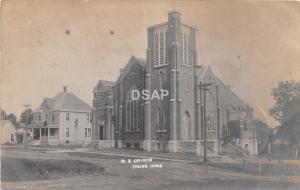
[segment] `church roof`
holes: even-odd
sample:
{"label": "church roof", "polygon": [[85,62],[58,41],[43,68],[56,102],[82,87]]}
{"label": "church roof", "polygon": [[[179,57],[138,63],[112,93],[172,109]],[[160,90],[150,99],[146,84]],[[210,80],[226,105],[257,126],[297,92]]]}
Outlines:
{"label": "church roof", "polygon": [[111,81],[101,80],[99,80],[96,85],[93,91],[94,94],[99,88],[99,87],[110,88],[114,86],[115,82]]}
{"label": "church roof", "polygon": [[69,110],[74,111],[91,112],[92,108],[86,103],[82,100],[73,94],[68,92],[65,89],[64,91],[59,93],[55,96],[52,98],[45,98],[41,106],[34,111],[35,113],[40,112],[42,112],[42,107],[45,103],[49,108],[50,110],[55,111]]}
{"label": "church roof", "polygon": [[126,76],[130,71],[132,67],[135,63],[139,64],[141,67],[145,68],[146,66],[146,60],[141,58],[137,58],[134,56],[132,56],[124,68],[122,72],[119,76],[116,82],[117,83],[122,80],[123,80],[124,76]]}
{"label": "church roof", "polygon": [[141,58],[137,58],[133,56],[132,56],[137,62],[138,63],[143,67],[147,66],[146,65],[146,60]]}
{"label": "church roof", "polygon": [[196,74],[200,80],[200,81],[204,81],[205,80],[205,76],[208,74],[210,74],[211,78],[209,79],[212,81],[208,81],[206,82],[216,83],[215,75],[214,75],[210,66],[206,65],[196,65]]}
{"label": "church roof", "polygon": [[247,106],[247,104],[242,101],[229,87],[222,82],[220,78],[216,77],[215,76],[218,85],[219,87],[219,98],[220,103],[224,105],[228,105],[237,108],[246,108]]}
{"label": "church roof", "polygon": [[112,87],[114,84],[114,82],[112,81],[103,80],[99,80],[96,86],[99,86],[97,85],[102,84],[104,86]]}
{"label": "church roof", "polygon": [[99,80],[97,83],[95,88],[99,88],[97,87],[100,86],[100,85],[106,87],[112,87],[113,86],[115,82],[111,81],[103,80]]}
{"label": "church roof", "polygon": [[225,105],[230,106],[234,108],[246,108],[247,106],[247,104],[242,101],[230,88],[230,87],[224,84],[222,80],[213,74],[210,66],[200,65],[196,65],[196,74],[202,82],[203,81],[208,72],[211,72],[212,76],[211,82],[217,84],[219,88],[219,101],[221,105]]}
{"label": "church roof", "polygon": [[205,73],[207,70],[207,66],[201,65],[195,65],[196,75],[198,76],[202,76],[204,72]]}

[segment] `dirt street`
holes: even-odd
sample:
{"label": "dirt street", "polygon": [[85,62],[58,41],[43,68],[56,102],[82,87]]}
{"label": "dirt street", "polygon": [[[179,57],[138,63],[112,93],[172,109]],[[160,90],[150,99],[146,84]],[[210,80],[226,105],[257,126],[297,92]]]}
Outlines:
{"label": "dirt street", "polygon": [[[201,164],[191,159],[185,161],[183,157],[171,159],[167,158],[162,154],[159,160],[159,154],[155,154],[155,159],[148,159],[144,156],[125,154],[123,150],[121,154],[109,153],[109,151],[99,151],[98,154],[94,153],[90,153],[80,150],[73,150],[61,149],[55,150],[39,149],[3,148],[1,154],[2,168],[1,172],[2,180],[2,189],[23,189],[38,190],[42,189],[51,190],[69,189],[76,190],[88,189],[119,190],[143,190],[162,189],[166,190],[185,189],[226,190],[253,189],[258,190],[276,189],[295,190],[300,188],[300,176],[264,175],[248,174],[228,169],[222,169]],[[130,158],[132,163],[127,163]]]}

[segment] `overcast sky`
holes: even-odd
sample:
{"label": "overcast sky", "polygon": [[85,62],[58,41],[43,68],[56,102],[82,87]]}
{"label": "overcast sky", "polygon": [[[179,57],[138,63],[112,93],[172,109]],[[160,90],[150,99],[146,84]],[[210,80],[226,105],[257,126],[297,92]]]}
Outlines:
{"label": "overcast sky", "polygon": [[167,21],[167,12],[174,10],[179,11],[182,15],[182,21],[186,24],[194,26],[198,29],[198,64],[211,65],[214,72],[226,83],[231,85],[232,90],[246,102],[255,108],[257,114],[266,121],[269,119],[268,110],[273,104],[271,90],[282,80],[300,80],[300,2],[248,2],[164,1],[127,1],[123,2],[113,1],[68,0],[64,1],[36,0],[11,0],[2,2],[2,74],[2,108],[8,113],[12,112],[19,116],[24,104],[31,104],[34,109],[40,105],[45,97],[52,97],[62,90],[63,85],[68,86],[68,90],[78,96],[91,105],[93,96],[92,91],[98,80],[115,80],[119,73],[119,69],[124,66],[132,55],[143,58],[146,56],[147,36],[146,30],[148,26]]}

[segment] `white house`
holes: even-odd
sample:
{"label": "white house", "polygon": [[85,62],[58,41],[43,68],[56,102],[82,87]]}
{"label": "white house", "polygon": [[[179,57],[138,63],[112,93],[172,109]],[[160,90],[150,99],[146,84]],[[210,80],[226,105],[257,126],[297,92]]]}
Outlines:
{"label": "white house", "polygon": [[52,98],[45,98],[40,107],[33,111],[33,121],[30,129],[32,132],[32,140],[33,144],[80,144],[84,141],[91,140],[92,136],[92,125],[91,120],[92,108],[86,103],[71,93],[67,92],[67,88],[65,85],[62,91]]}
{"label": "white house", "polygon": [[0,121],[1,135],[1,144],[15,144],[17,142],[16,137],[16,129],[13,123],[9,120],[2,120]]}

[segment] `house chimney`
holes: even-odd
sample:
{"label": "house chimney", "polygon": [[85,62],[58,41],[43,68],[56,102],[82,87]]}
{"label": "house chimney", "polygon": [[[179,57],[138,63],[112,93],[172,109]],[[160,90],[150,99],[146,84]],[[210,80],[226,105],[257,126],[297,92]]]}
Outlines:
{"label": "house chimney", "polygon": [[63,86],[63,92],[66,93],[67,91],[67,86]]}

